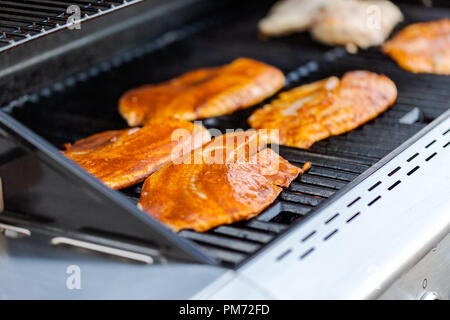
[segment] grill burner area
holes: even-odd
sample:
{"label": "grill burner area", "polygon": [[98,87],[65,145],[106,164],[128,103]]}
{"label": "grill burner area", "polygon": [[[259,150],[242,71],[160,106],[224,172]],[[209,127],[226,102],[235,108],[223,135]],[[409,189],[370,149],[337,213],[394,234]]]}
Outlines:
{"label": "grill burner area", "polygon": [[[89,1],[91,0],[75,1],[23,0],[6,1],[1,0],[0,3],[0,51],[5,50],[14,46],[57,30],[68,25],[70,17],[75,17],[74,14],[79,14],[80,21],[126,6],[140,1],[108,0],[101,0]],[[69,6],[77,6],[70,9]]]}
{"label": "grill burner area", "polygon": [[[126,124],[117,111],[117,103],[120,96],[126,90],[147,83],[163,81],[193,69],[223,64],[241,56],[263,61],[282,69],[288,77],[286,89],[333,75],[340,76],[347,71],[361,69],[385,74],[395,82],[399,91],[397,102],[386,112],[374,120],[351,132],[315,143],[308,151],[280,146],[280,154],[291,163],[300,167],[309,160],[313,167],[284,190],[274,204],[252,220],[219,227],[203,234],[187,230],[181,231],[180,235],[195,242],[210,255],[230,267],[239,265],[294,224],[299,223],[306,216],[312,214],[319,205],[445,111],[450,108],[450,77],[434,75],[416,75],[402,70],[376,49],[361,52],[356,55],[349,55],[342,49],[331,49],[313,42],[306,33],[281,38],[266,40],[258,39],[256,32],[256,23],[267,11],[268,6],[262,6],[243,17],[230,18],[230,13],[223,12],[223,22],[176,43],[144,55],[125,55],[112,61],[99,65],[28,96],[23,104],[7,110],[12,116],[59,148],[66,142],[70,142],[104,130],[127,128]],[[230,115],[208,119],[204,123],[207,127],[222,129],[250,128],[245,121],[255,108],[250,108]],[[407,20],[403,25],[416,21],[436,19],[450,15],[450,11],[446,9],[426,9],[406,6],[401,8]],[[136,204],[141,190],[141,184],[121,191]],[[187,33],[183,29],[171,34]]]}

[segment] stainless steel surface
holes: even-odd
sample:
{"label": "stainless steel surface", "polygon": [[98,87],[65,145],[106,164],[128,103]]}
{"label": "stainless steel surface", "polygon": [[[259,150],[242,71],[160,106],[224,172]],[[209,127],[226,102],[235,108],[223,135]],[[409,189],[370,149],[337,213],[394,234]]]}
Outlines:
{"label": "stainless steel surface", "polygon": [[[150,265],[139,263],[132,263],[128,260],[114,259],[107,255],[97,254],[84,250],[71,250],[66,247],[50,246],[45,238],[41,241],[35,234],[32,239],[10,239],[0,235],[0,299],[187,299],[229,270],[205,265],[184,264]],[[80,289],[70,289],[67,283],[74,274],[72,270],[79,270],[80,280]]]}
{"label": "stainless steel surface", "polygon": [[439,299],[450,300],[450,234],[448,234],[439,244],[429,251],[427,255],[422,259],[407,272],[397,279],[379,298],[382,299],[410,299],[433,300]]}
{"label": "stainless steel surface", "polygon": [[66,245],[84,249],[86,249],[119,257],[147,264],[152,264],[154,261],[151,256],[129,251],[106,246],[79,240],[67,238],[68,237],[56,237],[51,240],[51,245]]}
{"label": "stainless steel surface", "polygon": [[[437,125],[425,134],[419,132],[420,138],[345,194],[307,220],[241,268],[238,274],[275,298],[338,299],[376,298],[398,277],[418,261],[439,241],[450,231],[450,172],[447,167],[450,160],[450,110],[436,121]],[[229,281],[219,289],[215,287],[207,288],[196,296],[215,299],[245,297],[235,282]]]}

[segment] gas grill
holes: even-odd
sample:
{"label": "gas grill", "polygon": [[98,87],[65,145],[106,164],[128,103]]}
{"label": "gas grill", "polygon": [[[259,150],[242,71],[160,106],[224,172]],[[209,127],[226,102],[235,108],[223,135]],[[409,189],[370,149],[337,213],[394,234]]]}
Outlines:
{"label": "gas grill", "polygon": [[[244,4],[233,1],[0,1],[0,86],[2,90],[0,120],[0,169],[4,209],[0,216],[0,229],[10,236],[29,236],[47,244],[48,251],[59,245],[81,248],[150,264],[166,276],[169,266],[185,263],[214,266],[218,273],[191,296],[198,298],[387,298],[450,297],[450,238],[450,172],[447,168],[450,160],[450,80],[448,76],[414,74],[404,71],[374,48],[351,55],[342,48],[330,48],[313,42],[306,33],[268,40],[257,37],[255,25],[271,6],[271,1],[249,1]],[[318,142],[307,150],[279,146],[280,155],[298,167],[310,160],[312,168],[293,182],[270,207],[251,220],[218,227],[204,233],[185,230],[175,234],[136,208],[142,184],[119,191],[110,190],[58,153],[64,144],[101,131],[128,127],[116,110],[118,98],[128,89],[147,83],[159,82],[193,69],[224,64],[242,56],[266,62],[282,69],[288,79],[284,90],[333,75],[340,76],[347,71],[364,69],[388,75],[398,86],[398,101],[382,115],[353,131]],[[419,5],[400,5],[406,19],[397,29],[414,22],[450,17],[450,8],[425,8]],[[203,121],[207,128],[229,129],[249,128],[246,119],[259,106]],[[81,29],[68,30],[68,5],[78,5]]]}

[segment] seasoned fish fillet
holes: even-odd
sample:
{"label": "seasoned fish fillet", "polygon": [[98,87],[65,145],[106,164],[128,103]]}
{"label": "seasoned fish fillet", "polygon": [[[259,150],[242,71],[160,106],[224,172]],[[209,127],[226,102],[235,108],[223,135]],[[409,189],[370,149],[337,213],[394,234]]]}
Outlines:
{"label": "seasoned fish fillet", "polygon": [[242,108],[251,106],[274,94],[284,85],[285,81],[283,73],[275,67],[247,58],[240,58],[223,67],[208,68],[196,70],[160,84],[147,85],[126,92],[121,98],[119,104],[119,112],[126,120],[130,126],[134,126],[144,124],[153,118],[166,117],[173,117],[187,120],[191,120],[212,117],[230,113]]}
{"label": "seasoned fish fillet", "polygon": [[175,160],[185,152],[189,152],[210,140],[209,132],[201,126],[187,121],[175,119],[158,119],[141,128],[135,128],[103,132],[78,141],[72,145],[66,143],[66,149],[63,153],[101,181],[111,188],[116,189],[124,188],[142,181],[152,173],[171,161]]}
{"label": "seasoned fish fillet", "polygon": [[333,76],[323,80],[301,86],[280,94],[278,98],[252,114],[248,120],[249,124],[256,129],[279,129],[279,144],[301,148],[309,148],[314,142],[349,131],[374,118],[388,108],[396,100],[397,92],[396,86],[388,77],[365,71],[353,71],[347,73],[340,79]]}
{"label": "seasoned fish fillet", "polygon": [[282,0],[275,3],[275,4],[270,10],[267,16],[259,21],[258,26],[259,31],[265,35],[272,36],[279,36],[289,34],[295,32],[299,32],[307,30],[312,23],[319,9],[323,4],[331,2],[336,0]]}
{"label": "seasoned fish fillet", "polygon": [[381,45],[399,22],[403,20],[403,16],[399,8],[389,1],[385,0],[373,0],[369,1],[351,0],[335,0],[321,7],[316,16],[310,30],[312,37],[318,41],[330,45],[339,45],[356,46],[365,49],[371,46]]}
{"label": "seasoned fish fillet", "polygon": [[402,68],[415,73],[430,73],[450,75],[450,19],[447,18],[436,21],[412,24],[399,31],[397,35],[383,45],[382,51],[396,61]]}
{"label": "seasoned fish fillet", "polygon": [[[184,163],[167,165],[151,176],[144,183],[138,207],[154,217],[173,230],[191,229],[202,232],[217,226],[252,218],[273,202],[282,190],[281,186],[286,187],[297,177],[302,170],[292,165],[270,149],[266,148],[251,155],[239,152],[230,154],[239,154],[235,161],[229,161],[231,157],[224,162],[211,161],[194,164]],[[219,149],[223,136],[212,141],[202,148],[206,151],[230,149],[224,145]],[[244,146],[255,138],[255,133],[251,133],[250,139],[236,144],[237,148],[250,150]]]}

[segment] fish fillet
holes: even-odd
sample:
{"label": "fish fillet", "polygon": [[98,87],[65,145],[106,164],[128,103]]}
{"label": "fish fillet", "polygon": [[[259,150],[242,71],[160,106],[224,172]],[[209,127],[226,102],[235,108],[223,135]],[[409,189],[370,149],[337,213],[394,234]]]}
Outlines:
{"label": "fish fillet", "polygon": [[415,73],[430,73],[450,75],[450,19],[447,18],[436,21],[412,24],[399,31],[397,35],[383,45],[382,51],[396,61],[402,68]]}
{"label": "fish fillet", "polygon": [[260,102],[275,93],[284,85],[285,81],[283,73],[275,67],[247,58],[240,58],[225,66],[201,69],[189,72],[176,78],[159,84],[143,86],[126,92],[121,98],[119,104],[119,112],[126,120],[130,126],[145,124],[152,119],[162,117],[173,117],[188,120],[207,118],[231,113],[239,109],[248,107]]}
{"label": "fish fillet", "polygon": [[259,129],[279,129],[279,144],[301,148],[309,148],[314,142],[352,130],[372,119],[387,109],[396,100],[397,92],[396,86],[388,77],[365,71],[353,71],[347,73],[340,79],[334,76],[281,93],[278,98],[252,114],[248,120],[252,128]]}
{"label": "fish fillet", "polygon": [[66,150],[62,152],[68,157],[90,173],[99,179],[109,187],[115,189],[121,189],[137,183],[143,180],[162,166],[209,141],[210,137],[208,131],[201,126],[187,121],[175,119],[158,119],[141,128],[135,128],[103,132],[78,141],[73,144],[66,144]]}
{"label": "fish fillet", "polygon": [[[209,161],[195,164],[189,163],[171,164],[166,166],[148,178],[144,184],[138,206],[140,208],[173,230],[191,229],[202,232],[217,226],[252,218],[273,202],[282,190],[281,186],[286,187],[301,173],[301,169],[292,165],[272,150],[267,148],[261,149],[257,148],[254,154],[249,155],[246,145],[258,137],[258,133],[250,132],[248,138],[234,144],[224,145],[223,141],[229,140],[229,135],[220,136],[201,148],[209,155],[211,150],[220,150],[240,148],[247,151],[243,153],[239,152],[233,153],[233,158],[223,158],[225,162]],[[249,133],[241,133],[231,139],[245,135]],[[240,155],[234,158],[236,154]]]}

